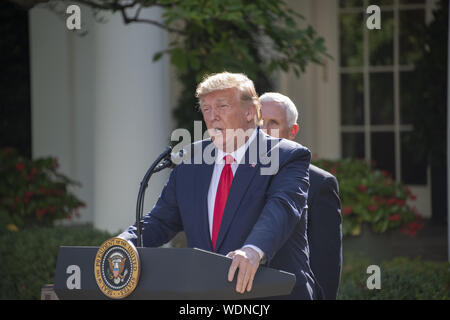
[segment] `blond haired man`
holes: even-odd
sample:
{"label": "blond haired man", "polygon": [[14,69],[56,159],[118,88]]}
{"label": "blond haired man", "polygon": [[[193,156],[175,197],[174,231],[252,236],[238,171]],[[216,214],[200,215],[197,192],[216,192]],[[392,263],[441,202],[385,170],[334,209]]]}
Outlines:
{"label": "blond haired man", "polygon": [[[296,283],[291,295],[284,298],[303,299],[314,299],[317,295],[316,285],[308,261],[308,247],[306,235],[306,219],[305,212],[308,187],[309,150],[294,142],[272,138],[258,129],[261,119],[260,104],[252,81],[242,74],[224,72],[206,77],[197,87],[196,95],[211,138],[194,143],[190,149],[211,150],[215,163],[192,164],[188,162],[182,163],[174,169],[155,206],[144,218],[142,235],[144,246],[159,246],[170,240],[179,231],[185,230],[188,247],[195,247],[225,255],[233,259],[227,275],[228,281],[236,280],[236,291],[243,294],[252,290],[252,284],[260,263],[265,262],[268,266],[295,273]],[[121,236],[131,241],[136,240],[136,228],[132,225]],[[263,174],[263,169],[276,164],[276,170],[271,174]]]}

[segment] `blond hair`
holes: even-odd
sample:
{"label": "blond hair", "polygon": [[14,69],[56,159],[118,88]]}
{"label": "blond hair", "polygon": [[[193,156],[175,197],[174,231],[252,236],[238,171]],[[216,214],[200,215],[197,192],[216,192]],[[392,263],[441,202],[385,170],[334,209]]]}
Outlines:
{"label": "blond hair", "polygon": [[237,88],[240,93],[240,100],[243,102],[251,102],[256,108],[255,124],[259,126],[262,125],[261,105],[252,80],[249,79],[245,74],[239,73],[222,72],[205,76],[201,83],[197,87],[196,92],[196,96],[199,100],[200,106],[202,97],[212,92],[233,88]]}

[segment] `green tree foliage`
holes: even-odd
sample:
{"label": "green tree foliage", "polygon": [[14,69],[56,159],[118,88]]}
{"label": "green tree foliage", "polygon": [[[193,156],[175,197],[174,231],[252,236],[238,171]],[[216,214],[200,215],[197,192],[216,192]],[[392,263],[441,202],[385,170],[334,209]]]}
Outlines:
{"label": "green tree foliage", "polygon": [[0,265],[0,271],[4,276],[0,278],[0,299],[40,299],[41,287],[46,284],[53,284],[54,280],[58,250],[60,246],[98,246],[113,235],[95,229],[89,225],[81,225],[83,226],[61,227],[30,227],[16,232],[10,231],[0,233],[0,255],[2,258]]}
{"label": "green tree foliage", "polygon": [[[183,87],[174,113],[177,127],[187,128],[193,131],[193,121],[201,119],[194,94],[197,84],[207,74],[225,71],[244,73],[254,81],[258,94],[273,89],[270,77],[276,70],[293,71],[298,77],[309,62],[320,63],[327,57],[324,41],[311,26],[300,27],[296,24],[305,18],[293,10],[283,1],[263,0],[101,0],[74,0],[69,3],[87,5],[97,12],[105,11],[121,13],[124,23],[145,23],[165,29],[174,36],[168,46],[153,56],[153,61],[157,61],[165,54],[169,54],[171,62],[175,68],[178,79]],[[163,9],[163,22],[141,17],[142,8],[158,7]],[[40,3],[49,3],[49,0],[8,0],[29,9]],[[60,3],[69,4],[68,0]]]}
{"label": "green tree foliage", "polygon": [[220,1],[209,1],[189,0],[180,2],[163,13],[165,26],[183,25],[183,31],[169,45],[168,49],[155,55],[153,60],[158,60],[165,51],[170,54],[171,63],[175,66],[178,78],[183,85],[182,91],[175,112],[177,126],[193,130],[193,120],[200,120],[201,116],[197,111],[194,93],[197,84],[207,74],[225,71],[246,73],[254,81],[258,94],[272,89],[269,75],[278,70],[287,71],[292,70],[298,77],[309,62],[321,63],[326,51],[323,39],[319,37],[311,26],[302,29],[297,26],[296,19],[303,19],[301,15],[293,11],[282,1],[261,0],[257,1],[228,0]]}

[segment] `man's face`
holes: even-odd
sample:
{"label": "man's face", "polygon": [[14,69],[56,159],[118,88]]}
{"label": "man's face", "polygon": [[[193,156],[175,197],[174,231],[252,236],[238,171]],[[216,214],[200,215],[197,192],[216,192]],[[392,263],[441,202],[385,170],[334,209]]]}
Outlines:
{"label": "man's face", "polygon": [[291,131],[288,125],[286,114],[286,112],[279,102],[269,101],[267,102],[261,102],[262,108],[262,112],[263,124],[262,128],[270,135],[279,138],[293,139],[295,137],[291,137]]}
{"label": "man's face", "polygon": [[244,132],[249,129],[254,128],[254,117],[256,110],[251,104],[242,104],[240,98],[239,92],[237,88],[231,88],[212,92],[202,97],[201,102],[201,110],[209,133],[216,146],[227,152],[235,151],[241,145],[240,141],[235,134],[237,131]]}

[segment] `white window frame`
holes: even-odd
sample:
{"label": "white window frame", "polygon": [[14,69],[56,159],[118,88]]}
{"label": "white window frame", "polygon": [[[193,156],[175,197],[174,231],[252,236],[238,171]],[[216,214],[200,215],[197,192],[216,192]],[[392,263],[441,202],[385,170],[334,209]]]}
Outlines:
{"label": "white window frame", "polygon": [[[394,40],[393,47],[393,65],[383,66],[371,66],[369,52],[369,32],[372,32],[367,28],[363,28],[363,65],[356,67],[342,67],[339,60],[339,75],[346,74],[358,73],[363,75],[364,87],[364,100],[363,104],[364,112],[364,125],[344,125],[340,124],[340,133],[364,133],[364,157],[369,163],[372,159],[371,146],[371,133],[376,132],[394,132],[394,148],[395,152],[394,159],[395,163],[396,181],[398,182],[402,181],[401,162],[401,133],[406,132],[410,132],[414,129],[412,125],[402,125],[400,119],[400,72],[405,71],[411,71],[415,69],[414,65],[400,65],[399,56],[399,14],[401,10],[423,9],[425,12],[425,23],[429,23],[432,19],[432,12],[436,5],[436,0],[426,0],[424,4],[400,4],[400,0],[393,0],[393,5],[385,6],[380,6],[381,12],[381,21],[383,18],[383,13],[388,11],[393,13],[394,24],[393,36]],[[394,123],[391,125],[371,125],[370,110],[370,74],[378,72],[392,72],[394,77]],[[338,8],[338,22],[342,13],[362,13],[367,20],[366,8],[371,5],[370,0],[364,0],[363,7],[342,8]],[[427,186],[429,181],[429,173],[427,173]]]}

